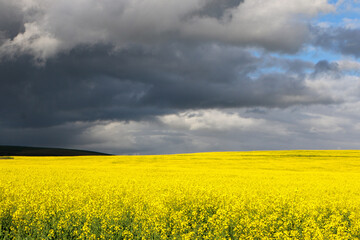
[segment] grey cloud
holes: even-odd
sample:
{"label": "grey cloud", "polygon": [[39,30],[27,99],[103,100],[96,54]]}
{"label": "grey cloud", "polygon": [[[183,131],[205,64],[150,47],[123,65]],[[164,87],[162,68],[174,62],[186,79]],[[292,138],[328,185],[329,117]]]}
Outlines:
{"label": "grey cloud", "polygon": [[318,46],[330,51],[337,52],[347,55],[351,55],[356,57],[360,57],[360,29],[356,29],[340,27],[329,27],[327,28],[313,27],[311,31],[312,31],[313,39],[312,41],[315,46]]}
{"label": "grey cloud", "polygon": [[213,17],[219,19],[221,19],[224,15],[227,10],[231,9],[236,7],[243,2],[245,1],[243,0],[207,0],[209,1],[204,1],[206,2],[203,8],[193,13],[192,16],[197,15],[202,16]]}
{"label": "grey cloud", "polygon": [[[355,147],[359,125],[354,105],[358,99],[358,80],[356,76],[346,76],[345,70],[358,68],[356,64],[351,67],[346,62],[336,63],[324,60],[315,63],[281,55],[271,56],[269,52],[294,53],[309,41],[315,46],[349,55],[360,56],[358,40],[360,36],[358,29],[308,27],[310,20],[319,13],[330,11],[334,8],[324,0],[290,1],[286,0],[268,1],[216,0],[186,0],[180,1],[158,0],[135,1],[95,0],[78,1],[70,0],[22,0],[16,1],[0,0],[0,144],[71,147],[116,153],[166,153],[204,151],[270,149],[328,147]],[[200,115],[213,110],[227,113],[204,119]],[[168,115],[180,117],[175,119],[178,123],[172,125],[161,120]],[[206,121],[212,117],[224,119],[224,125],[214,131],[219,122]],[[194,112],[186,120],[181,118],[183,112]],[[246,47],[255,47],[259,56]],[[177,128],[184,120],[187,127]],[[334,111],[342,118],[331,117]],[[188,123],[198,118],[194,125]]]}
{"label": "grey cloud", "polygon": [[284,59],[278,59],[277,61],[279,62],[279,66],[282,66],[284,70],[290,73],[304,74],[309,70],[313,69],[314,68],[314,64],[312,62],[308,62],[303,60],[297,59],[292,60]]}
{"label": "grey cloud", "polygon": [[[103,121],[71,123],[58,126],[36,129],[22,129],[0,128],[0,144],[16,144],[38,146],[56,146],[95,150],[117,154],[157,154],[191,152],[208,151],[220,151],[298,149],[359,149],[359,123],[360,118],[359,111],[354,111],[354,106],[346,104],[342,106],[320,105],[303,108],[297,106],[284,109],[275,108],[271,110],[260,108],[261,111],[248,111],[252,109],[238,109],[220,110],[224,114],[229,116],[224,119],[209,118],[201,119],[197,122],[206,126],[199,128],[179,128],[170,124],[165,125],[155,121],[143,121],[126,123],[113,121],[101,122]],[[250,120],[241,128],[242,123],[231,118],[235,115]],[[211,121],[221,121],[221,129],[212,129]],[[190,124],[187,120],[191,120],[193,116],[188,115],[183,123]],[[199,114],[194,111],[195,118],[208,110],[201,110]],[[355,109],[360,107],[357,102]],[[234,124],[240,127],[230,127]],[[252,127],[252,120],[256,121]]]}
{"label": "grey cloud", "polygon": [[15,4],[10,1],[5,0],[1,0],[0,3],[0,44],[7,39],[12,39],[20,33],[24,31],[24,17],[20,9]]}
{"label": "grey cloud", "polygon": [[[299,59],[290,59],[281,57],[277,57],[266,55],[263,57],[263,61],[259,67],[261,70],[265,71],[272,68],[276,66],[280,70],[288,74],[306,75],[308,72],[313,70],[315,66],[315,64],[311,62]],[[273,68],[272,71],[276,71]]]}
{"label": "grey cloud", "polygon": [[31,146],[42,146],[47,147],[58,146],[67,147],[71,148],[72,146],[81,145],[88,144],[92,144],[93,140],[89,139],[85,139],[81,138],[82,132],[86,131],[86,129],[92,125],[86,124],[82,125],[78,124],[65,124],[59,126],[39,128],[18,128],[0,127],[1,134],[0,139],[0,145],[8,145]]}
{"label": "grey cloud", "polygon": [[45,66],[38,67],[31,64],[31,56],[23,57],[0,64],[1,85],[0,92],[0,125],[17,127],[46,127],[64,124],[68,122],[106,120],[118,120],[125,121],[146,119],[186,109],[245,107],[263,106],[268,107],[286,107],[294,105],[327,104],[335,102],[331,96],[320,94],[305,86],[302,74],[290,76],[286,73],[268,73],[255,77],[250,76],[257,72],[262,60],[239,48],[232,48],[216,45],[196,47],[178,44],[149,49],[136,47],[114,53],[111,46],[99,46],[89,49],[85,47],[76,49],[49,60]]}
{"label": "grey cloud", "polygon": [[[68,51],[81,45],[91,46],[101,44],[108,44],[118,49],[123,49],[133,45],[152,46],[159,44],[167,44],[179,41],[199,44],[222,43],[237,46],[254,46],[271,51],[286,52],[297,52],[307,40],[309,31],[306,22],[314,15],[332,10],[333,6],[323,0],[317,1],[315,5],[312,0],[306,0],[299,2],[292,2],[281,0],[275,7],[270,1],[260,2],[233,0],[213,0],[209,1],[197,0],[171,1],[159,0],[137,1],[131,0],[117,1],[111,0],[101,1],[89,0],[85,1],[59,0],[54,1],[50,0],[32,1],[19,0],[16,4],[22,8],[20,19],[17,13],[11,15],[11,19],[2,21],[8,26],[13,25],[12,29],[21,28],[20,31],[11,30],[11,32],[0,47],[0,55],[5,58],[10,56],[14,57],[29,54],[38,60],[43,61],[61,52]],[[223,22],[225,14],[227,20]],[[18,35],[13,37],[18,31]]]}
{"label": "grey cloud", "polygon": [[336,102],[331,97],[327,96],[319,95],[304,86],[301,79],[288,77],[284,74],[266,74],[255,80],[247,78],[236,80],[230,83],[215,83],[200,81],[192,83],[187,81],[163,83],[161,88],[157,89],[152,89],[143,99],[145,104],[151,104],[180,109],[193,109],[208,108],[253,107],[257,106],[274,107],[286,107],[298,104],[328,104]]}
{"label": "grey cloud", "polygon": [[326,60],[322,60],[317,63],[316,63],[314,71],[312,75],[315,77],[318,75],[323,74],[331,74],[334,76],[335,76],[339,77],[341,73],[338,63],[334,62],[330,62]]}

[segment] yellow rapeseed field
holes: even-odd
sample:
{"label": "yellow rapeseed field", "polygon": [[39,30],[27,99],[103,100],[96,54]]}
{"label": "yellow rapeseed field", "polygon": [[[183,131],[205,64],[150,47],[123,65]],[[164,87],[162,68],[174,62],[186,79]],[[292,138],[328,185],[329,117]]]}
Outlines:
{"label": "yellow rapeseed field", "polygon": [[145,156],[32,157],[14,157],[14,159],[0,159],[0,239],[356,239],[360,238],[360,151],[259,151],[257,152],[238,152]]}

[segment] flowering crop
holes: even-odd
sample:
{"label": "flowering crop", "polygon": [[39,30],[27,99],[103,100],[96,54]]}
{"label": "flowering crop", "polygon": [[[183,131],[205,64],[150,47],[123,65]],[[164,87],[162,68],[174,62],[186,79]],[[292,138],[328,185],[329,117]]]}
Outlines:
{"label": "flowering crop", "polygon": [[0,239],[356,239],[360,238],[360,151],[260,151],[258,152],[238,152],[143,156],[97,156],[75,157],[18,157],[0,160]]}

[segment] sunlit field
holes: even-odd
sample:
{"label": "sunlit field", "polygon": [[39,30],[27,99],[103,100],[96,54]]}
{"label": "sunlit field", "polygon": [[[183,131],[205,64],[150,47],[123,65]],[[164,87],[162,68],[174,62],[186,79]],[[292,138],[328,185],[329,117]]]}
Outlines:
{"label": "sunlit field", "polygon": [[55,157],[14,157],[14,159],[0,159],[0,239],[212,239],[356,239],[360,237],[360,151],[263,151],[259,152],[237,152],[147,156]]}

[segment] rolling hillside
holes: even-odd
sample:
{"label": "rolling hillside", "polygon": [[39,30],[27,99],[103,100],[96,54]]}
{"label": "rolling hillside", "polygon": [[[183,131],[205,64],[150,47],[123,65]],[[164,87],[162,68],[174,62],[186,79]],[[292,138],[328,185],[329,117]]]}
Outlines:
{"label": "rolling hillside", "polygon": [[91,151],[77,150],[73,149],[51,148],[30,147],[16,146],[0,146],[0,156],[75,156],[96,155],[110,155],[108,154]]}

